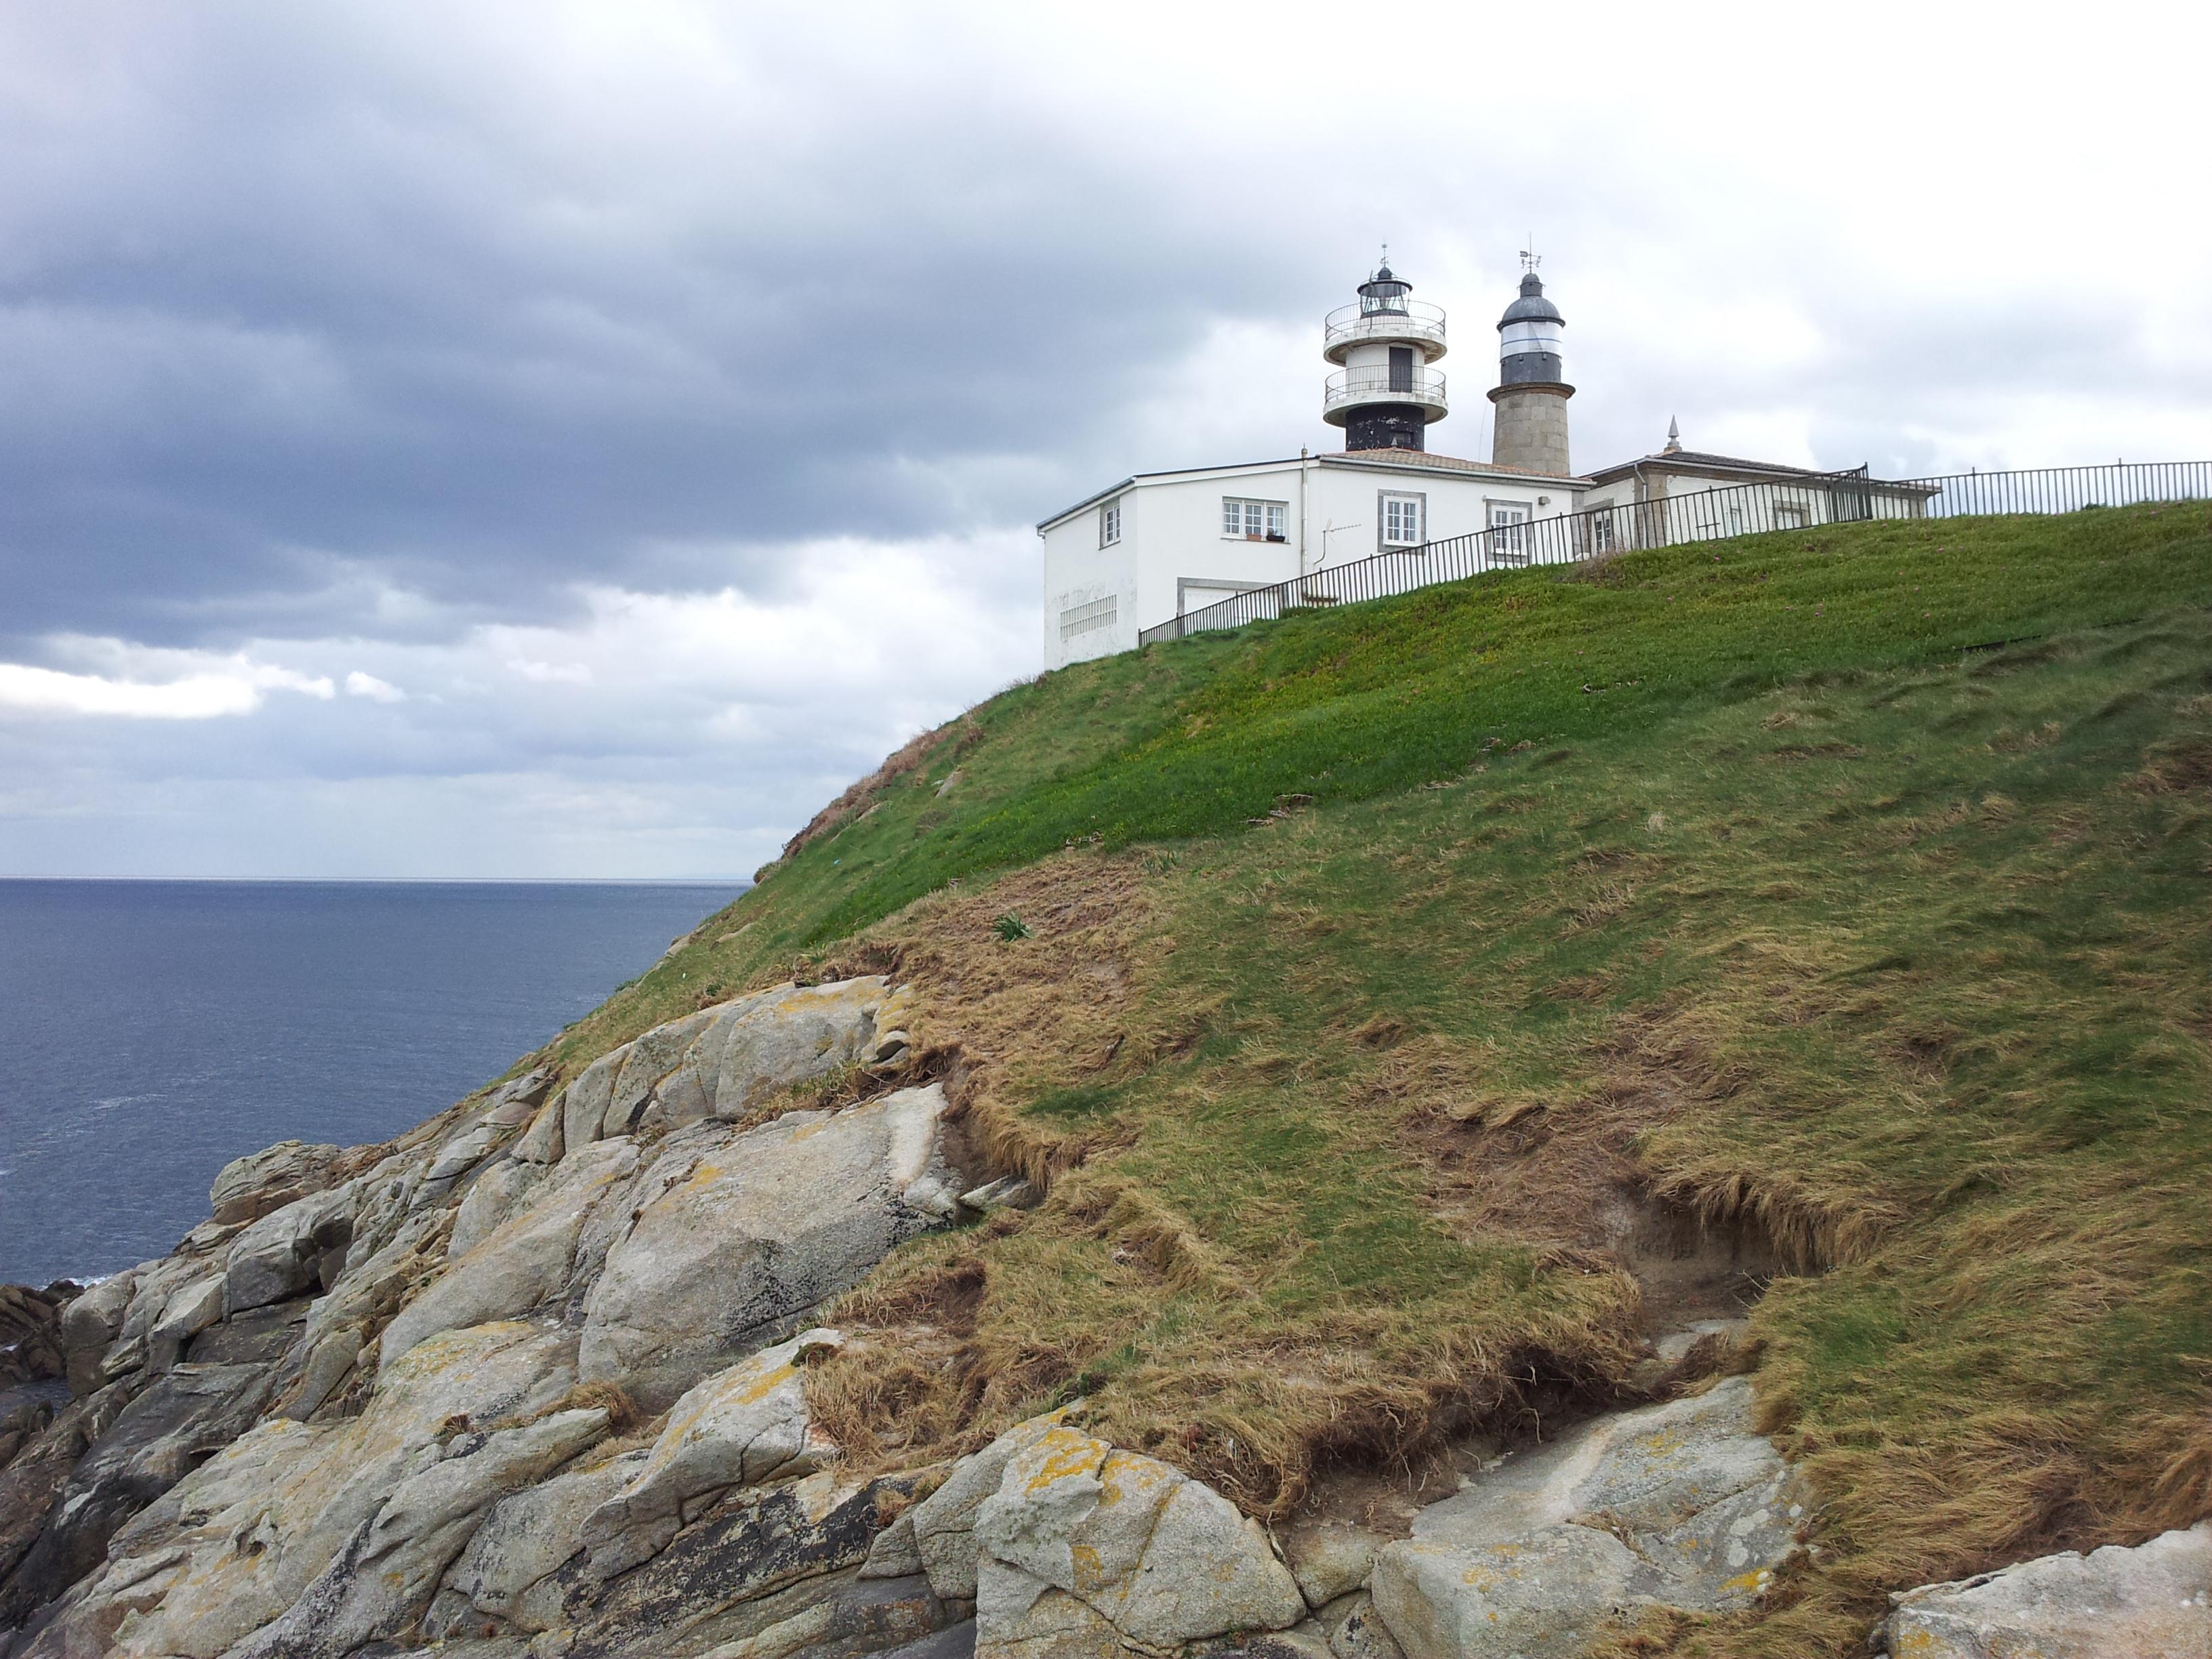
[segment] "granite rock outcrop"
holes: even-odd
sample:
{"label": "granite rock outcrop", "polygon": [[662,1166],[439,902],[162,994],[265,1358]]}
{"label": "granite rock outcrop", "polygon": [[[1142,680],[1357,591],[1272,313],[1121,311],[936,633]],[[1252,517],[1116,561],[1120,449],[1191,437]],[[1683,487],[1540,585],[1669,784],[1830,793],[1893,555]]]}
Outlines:
{"label": "granite rock outcrop", "polygon": [[[1803,1545],[1812,1500],[1753,1419],[1749,1381],[1588,1420],[1545,1445],[1498,1460],[1392,1533],[1311,1518],[1272,1531],[1170,1462],[1091,1433],[1080,1400],[1015,1425],[950,1466],[854,1469],[809,1407],[808,1370],[845,1342],[817,1317],[905,1241],[967,1220],[1002,1227],[1051,1197],[1030,1173],[971,1167],[944,1082],[915,1074],[911,996],[876,977],[765,991],[683,1016],[600,1056],[568,1080],[534,1070],[377,1149],[283,1145],[232,1163],[216,1181],[210,1218],[168,1255],[97,1283],[0,1299],[11,1370],[0,1377],[0,1659],[376,1659],[425,1647],[474,1659],[1441,1659],[1579,1655],[1644,1610],[1723,1614],[1753,1604]],[[2205,1528],[1900,1595],[1884,1633],[1902,1653],[2086,1653],[2066,1620],[2101,1620],[2145,1653],[2207,1618]]]}

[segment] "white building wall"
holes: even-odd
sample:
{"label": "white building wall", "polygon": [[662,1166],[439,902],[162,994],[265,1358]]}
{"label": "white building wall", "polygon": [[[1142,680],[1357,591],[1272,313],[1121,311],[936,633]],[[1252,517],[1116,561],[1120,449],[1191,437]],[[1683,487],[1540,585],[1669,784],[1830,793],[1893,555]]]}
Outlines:
{"label": "white building wall", "polygon": [[[1645,474],[1652,501],[1674,503],[1636,514],[1637,481],[1632,475],[1589,491],[1583,510],[1613,507],[1611,547],[1622,550],[1648,544],[1718,538],[1831,523],[1844,495],[1820,482],[1785,478],[1752,480],[1697,471],[1654,471]],[[1919,496],[1885,491],[1873,482],[1850,493],[1857,516],[1891,520],[1921,516],[1925,509]]]}
{"label": "white building wall", "polygon": [[[1119,543],[1098,546],[1100,514],[1111,501],[1097,502],[1043,531],[1043,659],[1048,669],[1134,647],[1141,631],[1251,588],[1273,586],[1313,570],[1367,558],[1382,551],[1383,495],[1411,495],[1424,501],[1425,540],[1436,541],[1489,529],[1492,503],[1511,503],[1536,519],[1574,511],[1577,495],[1567,481],[1474,474],[1413,463],[1404,466],[1310,459],[1134,481],[1116,497],[1122,514]],[[1224,532],[1224,501],[1231,499],[1283,504],[1284,539],[1278,542]],[[1111,599],[1112,621],[1100,622],[1101,606]]]}
{"label": "white building wall", "polygon": [[1317,544],[1328,531],[1326,556],[1316,559],[1314,568],[1344,563],[1383,551],[1382,498],[1385,494],[1412,495],[1425,498],[1426,541],[1437,541],[1479,532],[1490,527],[1490,507],[1494,502],[1522,507],[1534,519],[1576,511],[1579,493],[1568,481],[1486,476],[1419,466],[1392,470],[1367,462],[1318,466],[1313,533]]}
{"label": "white building wall", "polygon": [[[1310,469],[1291,465],[1163,482],[1147,489],[1147,531],[1139,561],[1141,627],[1151,627],[1189,610],[1199,609],[1244,589],[1285,581],[1299,574],[1305,546],[1301,524],[1301,477],[1310,477]],[[1223,529],[1223,501],[1231,498],[1284,504],[1285,540],[1278,543],[1227,535]]]}
{"label": "white building wall", "polygon": [[[1137,526],[1143,507],[1133,488],[1117,496],[1122,516],[1119,541],[1105,547],[1099,544],[1100,514],[1108,502],[1096,505],[1043,532],[1043,661],[1048,669],[1132,648],[1136,645]],[[1071,623],[1068,614],[1112,599],[1113,620],[1103,625],[1083,626],[1079,614]]]}

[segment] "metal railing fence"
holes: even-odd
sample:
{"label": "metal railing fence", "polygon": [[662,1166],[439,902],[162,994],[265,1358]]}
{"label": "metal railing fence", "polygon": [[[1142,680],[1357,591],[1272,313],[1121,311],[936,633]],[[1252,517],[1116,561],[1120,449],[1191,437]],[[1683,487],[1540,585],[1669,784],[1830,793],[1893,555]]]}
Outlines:
{"label": "metal railing fence", "polygon": [[1369,401],[1417,401],[1443,406],[1446,401],[1446,376],[1425,368],[1363,367],[1340,370],[1326,378],[1324,392],[1324,410]]}
{"label": "metal railing fence", "polygon": [[1613,503],[1384,552],[1242,592],[1140,631],[1139,645],[1267,620],[1304,608],[1360,603],[1504,569],[1572,563],[1595,556],[1840,522],[2007,514],[2053,514],[2150,501],[2212,499],[2212,461],[2096,465],[1962,474],[1909,480],[1873,480],[1864,468]]}
{"label": "metal railing fence", "polygon": [[1445,338],[1446,315],[1441,307],[1426,302],[1401,299],[1389,305],[1362,301],[1331,311],[1324,320],[1324,352],[1370,340],[1416,338],[1442,343]]}

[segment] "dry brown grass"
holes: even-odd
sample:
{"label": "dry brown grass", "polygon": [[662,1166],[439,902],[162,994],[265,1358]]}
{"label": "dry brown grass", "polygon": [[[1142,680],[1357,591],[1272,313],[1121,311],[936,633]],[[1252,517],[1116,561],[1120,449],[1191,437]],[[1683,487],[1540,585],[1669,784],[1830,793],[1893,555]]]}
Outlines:
{"label": "dry brown grass", "polygon": [[[1134,1079],[1186,1052],[1206,1027],[1206,995],[1150,996],[1170,943],[1156,891],[1139,860],[1078,851],[970,891],[935,895],[869,932],[865,943],[917,988],[921,1038],[951,1079],[961,1127],[986,1166],[1019,1169],[1051,1188],[1044,1210],[995,1218],[979,1232],[920,1240],[830,1312],[854,1339],[807,1374],[810,1407],[860,1471],[914,1467],[971,1449],[1013,1421],[1111,1376],[1093,1400],[1094,1431],[1200,1474],[1259,1514],[1284,1514],[1307,1496],[1317,1469],[1335,1462],[1403,1463],[1456,1425],[1513,1420],[1621,1371],[1634,1354],[1633,1288],[1600,1263],[1535,1316],[1456,1319],[1348,1301],[1328,1338],[1270,1306],[1268,1285],[1298,1264],[1294,1221],[1270,1229],[1256,1192],[1243,1220],[1292,1255],[1275,1262],[1197,1219],[1188,1203],[1148,1176],[1134,1128],[1116,1120],[1060,1125],[1024,1106],[1101,1080]],[[1371,1018],[1337,1035],[1384,1071],[1370,1092],[1395,1115],[1427,1110],[1422,1093],[1444,1085],[1431,1044],[1405,1042],[1402,1022]],[[1190,1116],[1209,1110],[1196,1092],[1180,1107],[1157,1103],[1148,1120],[1171,1165],[1204,1160],[1203,1133],[1185,1151]],[[1243,1054],[1234,1077],[1289,1088],[1304,1087],[1297,1049]],[[1033,926],[1033,938],[1000,942],[989,924],[1011,908]],[[1170,1303],[1194,1310],[1182,1336],[1147,1328]]]}
{"label": "dry brown grass", "polygon": [[[1155,907],[1139,856],[1073,850],[987,883],[933,893],[863,933],[860,947],[915,988],[922,1011],[915,1035],[924,1063],[941,1066],[953,1077],[953,1101],[972,1150],[992,1171],[1020,1171],[1043,1186],[1085,1157],[1092,1141],[1080,1133],[1054,1133],[1018,1116],[1015,1104],[1057,1087],[1149,1064],[1178,1035],[1136,1023],[1140,992],[1172,944],[1154,928]],[[1011,911],[1031,928],[1030,937],[1003,941],[993,932],[995,919]]]}
{"label": "dry brown grass", "polygon": [[[1056,1130],[1018,1112],[1023,1100],[1155,1059],[1175,1038],[1137,1019],[1139,993],[1166,951],[1139,857],[1073,850],[992,882],[934,893],[869,930],[833,966],[893,972],[915,989],[920,1011],[913,1023],[921,1065],[945,1079],[957,1131],[978,1176],[1018,1171],[1048,1190],[1103,1142],[1100,1133]],[[860,1469],[881,1470],[970,1450],[1012,1419],[1010,1413],[1066,1382],[1081,1358],[1056,1346],[978,1342],[976,1316],[992,1276],[970,1237],[940,1252],[912,1252],[838,1303],[830,1316],[854,1332],[854,1340],[806,1375],[810,1409]],[[996,918],[1012,910],[1030,927],[1029,937],[1004,941],[993,930]],[[1019,1229],[1023,1218],[1008,1215],[985,1226],[985,1240]]]}
{"label": "dry brown grass", "polygon": [[598,1409],[607,1412],[610,1434],[617,1438],[631,1435],[648,1420],[633,1397],[617,1383],[602,1382],[575,1384],[556,1399],[526,1414],[509,1416],[487,1426],[494,1430],[520,1428],[565,1411]]}

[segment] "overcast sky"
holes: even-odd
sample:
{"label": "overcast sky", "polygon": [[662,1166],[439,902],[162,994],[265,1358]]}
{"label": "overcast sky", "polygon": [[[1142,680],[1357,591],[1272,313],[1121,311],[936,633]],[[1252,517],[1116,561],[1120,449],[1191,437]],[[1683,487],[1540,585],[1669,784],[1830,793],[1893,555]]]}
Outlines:
{"label": "overcast sky", "polygon": [[[1674,416],[1691,447],[1900,475],[2002,465],[2212,456],[2212,263],[2201,8],[1511,6],[750,6],[668,0],[207,0],[166,7],[0,0],[0,874],[707,877],[750,872],[825,799],[908,736],[1039,667],[1037,520],[1132,471],[1335,447],[1320,416],[1319,323],[1389,242],[1394,264],[1452,314],[1462,384],[1488,383],[1495,322],[1532,235],[1566,328],[1577,464],[1590,467],[1656,449]],[[1430,447],[1486,457],[1487,405],[1465,394]]]}

